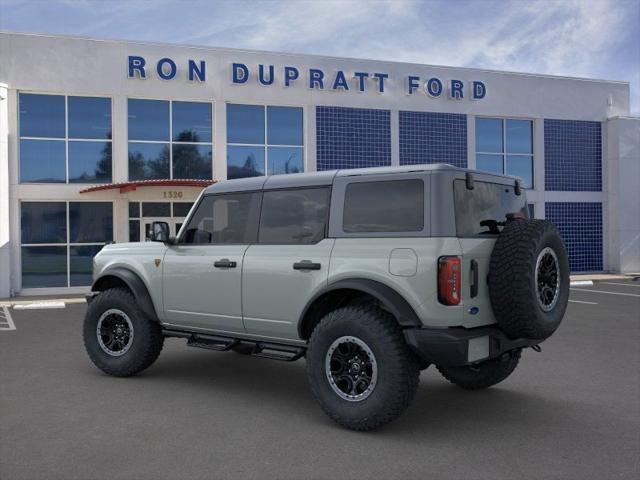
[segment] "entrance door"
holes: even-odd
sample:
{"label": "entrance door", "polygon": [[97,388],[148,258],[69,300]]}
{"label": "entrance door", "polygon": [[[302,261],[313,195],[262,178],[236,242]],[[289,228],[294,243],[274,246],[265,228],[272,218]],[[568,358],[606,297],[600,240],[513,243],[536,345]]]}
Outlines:
{"label": "entrance door", "polygon": [[250,244],[256,242],[261,193],[234,193],[213,195],[204,197],[175,244],[168,248],[163,261],[163,291],[165,314],[168,323],[180,327],[187,327],[223,333],[227,332],[236,333],[245,331],[242,319],[241,283],[244,254]]}

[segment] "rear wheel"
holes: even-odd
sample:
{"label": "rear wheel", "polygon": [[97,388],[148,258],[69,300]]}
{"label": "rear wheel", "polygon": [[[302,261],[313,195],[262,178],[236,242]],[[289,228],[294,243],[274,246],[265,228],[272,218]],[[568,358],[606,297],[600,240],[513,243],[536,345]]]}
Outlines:
{"label": "rear wheel", "polygon": [[405,343],[401,330],[391,315],[383,310],[372,305],[355,305],[338,309],[326,315],[312,333],[306,357],[308,376],[313,394],[325,412],[335,421],[346,428],[363,431],[377,428],[399,417],[412,400],[419,382],[419,365]]}
{"label": "rear wheel", "polygon": [[145,316],[138,306],[134,296],[127,289],[117,288],[104,291],[92,300],[88,306],[84,322],[83,334],[85,347],[90,358],[97,367],[109,375],[125,377],[133,375],[147,368],[157,359],[163,346],[164,338],[159,324]]}
{"label": "rear wheel", "polygon": [[498,358],[486,361],[475,365],[456,367],[451,367],[437,366],[438,371],[450,382],[464,389],[471,390],[475,390],[487,388],[503,381],[514,371],[518,364],[521,356],[521,350],[517,350],[506,353]]}

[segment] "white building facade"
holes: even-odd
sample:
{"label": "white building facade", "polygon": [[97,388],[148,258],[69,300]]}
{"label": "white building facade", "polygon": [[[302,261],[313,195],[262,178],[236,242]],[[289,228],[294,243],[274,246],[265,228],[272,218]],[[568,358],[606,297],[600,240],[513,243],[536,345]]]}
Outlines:
{"label": "white building facade", "polygon": [[441,163],[520,176],[526,188],[532,215],[554,221],[566,240],[573,272],[639,272],[640,264],[640,119],[630,117],[629,83],[330,57],[11,33],[0,33],[0,298],[17,295],[86,291],[91,281],[92,256],[106,243],[145,240],[146,227],[154,220],[166,220],[176,232],[202,188],[212,182],[238,177],[373,166]]}

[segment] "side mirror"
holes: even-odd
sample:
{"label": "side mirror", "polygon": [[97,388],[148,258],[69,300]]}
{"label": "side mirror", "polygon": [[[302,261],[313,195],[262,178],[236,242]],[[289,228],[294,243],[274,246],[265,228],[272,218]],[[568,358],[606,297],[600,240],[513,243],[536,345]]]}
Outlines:
{"label": "side mirror", "polygon": [[151,233],[150,240],[158,242],[169,243],[169,234],[170,236],[169,226],[167,222],[157,221],[153,221],[151,228]]}

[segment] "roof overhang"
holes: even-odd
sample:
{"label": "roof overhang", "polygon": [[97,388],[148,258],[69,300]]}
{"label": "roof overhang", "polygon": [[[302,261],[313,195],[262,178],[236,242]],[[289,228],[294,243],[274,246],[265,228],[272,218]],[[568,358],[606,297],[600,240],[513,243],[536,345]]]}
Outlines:
{"label": "roof overhang", "polygon": [[119,189],[119,193],[125,193],[137,190],[138,188],[147,187],[193,187],[204,188],[216,182],[212,180],[182,179],[158,179],[156,180],[145,180],[115,183],[96,185],[83,189],[78,193],[87,193],[110,190]]}

